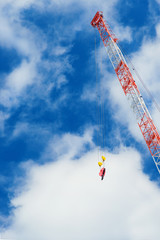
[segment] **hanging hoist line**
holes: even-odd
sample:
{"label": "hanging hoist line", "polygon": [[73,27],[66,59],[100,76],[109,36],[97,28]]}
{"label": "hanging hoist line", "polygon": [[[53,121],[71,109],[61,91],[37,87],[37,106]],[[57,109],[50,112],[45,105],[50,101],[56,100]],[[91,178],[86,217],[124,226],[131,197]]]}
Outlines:
{"label": "hanging hoist line", "polygon": [[[96,38],[96,31],[95,34],[95,56],[96,80],[96,88],[97,110],[96,109],[97,115],[97,123],[98,127],[97,132],[97,137],[98,155],[98,164],[100,168],[99,176],[101,177],[101,180],[103,180],[106,172],[105,163],[106,159],[103,155],[105,144],[105,123],[104,104],[104,100],[102,90],[102,86],[101,81],[98,81],[98,77],[97,62],[97,57]],[[101,58],[100,65],[100,73],[102,72],[102,68],[101,70],[102,64],[102,60]],[[99,161],[100,155],[101,157],[101,161]]]}

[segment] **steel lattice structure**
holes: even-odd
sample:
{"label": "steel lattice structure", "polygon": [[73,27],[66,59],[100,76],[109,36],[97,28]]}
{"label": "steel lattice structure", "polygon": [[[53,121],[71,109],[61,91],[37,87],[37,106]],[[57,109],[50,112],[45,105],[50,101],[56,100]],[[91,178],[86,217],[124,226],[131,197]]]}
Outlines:
{"label": "steel lattice structure", "polygon": [[160,136],[146,106],[142,97],[135,82],[123,55],[121,51],[116,42],[118,40],[105,20],[104,20],[102,12],[98,11],[91,22],[91,24],[94,28],[97,27],[103,42],[108,54],[110,60],[116,73],[123,90],[136,117],[137,122],[140,129],[147,145],[154,161],[158,171],[160,174]]}

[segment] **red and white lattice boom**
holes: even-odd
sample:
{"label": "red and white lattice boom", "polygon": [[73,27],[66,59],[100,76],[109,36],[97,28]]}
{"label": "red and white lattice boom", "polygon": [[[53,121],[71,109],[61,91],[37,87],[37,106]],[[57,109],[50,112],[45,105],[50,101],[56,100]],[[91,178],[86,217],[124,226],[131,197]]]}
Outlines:
{"label": "red and white lattice boom", "polygon": [[141,95],[131,73],[123,55],[116,42],[118,40],[112,31],[110,27],[104,19],[103,17],[103,13],[98,11],[94,17],[91,23],[92,27],[97,27],[103,42],[108,54],[110,60],[116,73],[123,90],[129,102],[130,106],[135,114],[137,121],[139,127],[145,140],[150,152],[152,156],[158,171],[160,174],[160,136],[156,128],[147,108]]}

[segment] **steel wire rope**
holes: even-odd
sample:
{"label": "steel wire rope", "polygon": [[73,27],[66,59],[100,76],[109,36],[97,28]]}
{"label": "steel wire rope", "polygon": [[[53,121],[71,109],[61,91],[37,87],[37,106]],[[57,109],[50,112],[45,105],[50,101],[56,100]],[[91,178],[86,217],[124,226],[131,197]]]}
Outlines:
{"label": "steel wire rope", "polygon": [[98,67],[97,60],[97,56],[100,58],[100,75],[102,72],[102,64],[101,47],[101,40],[100,43],[100,54],[97,55],[97,48],[96,39],[96,33],[95,36],[95,53],[96,71],[96,80],[97,98],[97,104],[98,126],[99,130],[97,134],[98,138],[97,143],[98,141],[98,161],[101,154],[102,156],[102,154],[104,147],[104,101],[102,91],[102,85],[100,80],[98,80],[98,74],[97,65]]}
{"label": "steel wire rope", "polygon": [[[104,100],[103,87],[101,83],[101,107],[102,121],[101,119],[102,123],[101,121],[102,127],[102,152],[104,152],[105,142],[105,121],[104,106],[105,106],[104,104]],[[102,55],[101,53],[102,43],[100,40],[100,72],[102,76]]]}
{"label": "steel wire rope", "polygon": [[104,154],[101,154],[104,152],[106,136],[105,135],[105,115],[104,106],[105,108],[104,100],[103,87],[100,80],[99,79],[98,69],[97,56],[100,58],[100,77],[101,79],[102,71],[102,61],[101,46],[102,44],[100,40],[100,53],[97,55],[97,47],[96,30],[95,32],[95,56],[96,74],[96,86],[97,110],[97,118],[99,132],[98,130],[97,135],[98,155],[98,162],[100,157],[100,156]]}
{"label": "steel wire rope", "polygon": [[[100,152],[102,156],[103,144],[103,104],[102,93],[102,89],[101,78],[100,80],[100,134],[101,148],[101,152]],[[100,67],[101,65],[101,40],[100,43],[100,55],[99,53],[100,61]],[[101,67],[100,69],[100,79],[101,77]]]}
{"label": "steel wire rope", "polygon": [[[105,119],[104,108],[104,100],[103,87],[101,81],[100,82],[100,92],[99,90],[100,95],[99,100],[100,98],[100,145],[101,155],[103,155],[105,144],[105,121],[104,117]],[[101,47],[102,49],[101,45],[102,45],[100,40],[100,50],[99,55],[100,71],[101,76],[102,74],[102,60]]]}
{"label": "steel wire rope", "polygon": [[99,107],[99,103],[98,88],[98,77],[97,62],[97,48],[96,33],[96,28],[95,31],[95,62],[96,78],[96,119],[98,127],[97,132],[97,138],[98,154],[98,160],[99,162],[100,148],[100,139],[99,134],[100,128],[99,130],[100,124],[100,118],[99,114],[100,115]]}

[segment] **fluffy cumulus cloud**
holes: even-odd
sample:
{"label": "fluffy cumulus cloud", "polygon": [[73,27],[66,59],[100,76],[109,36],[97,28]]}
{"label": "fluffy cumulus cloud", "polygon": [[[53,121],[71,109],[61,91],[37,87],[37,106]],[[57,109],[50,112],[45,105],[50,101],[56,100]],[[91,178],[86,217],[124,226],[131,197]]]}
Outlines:
{"label": "fluffy cumulus cloud", "polygon": [[10,73],[6,78],[6,82],[4,87],[0,91],[0,101],[3,106],[10,108],[19,104],[19,100],[18,98],[22,96],[24,92],[25,89],[34,82],[36,75],[36,71],[35,64],[31,62],[28,62],[24,60],[21,64],[20,66],[19,66]]}
{"label": "fluffy cumulus cloud", "polygon": [[[159,189],[155,183],[150,181],[147,176],[142,173],[139,153],[135,149],[122,147],[114,152],[105,152],[107,159],[106,167],[107,169],[105,180],[101,181],[98,176],[97,155],[97,150],[93,149],[84,153],[78,160],[73,157],[75,154],[79,154],[84,143],[84,136],[90,134],[86,132],[83,136],[72,135],[68,136],[64,136],[58,141],[56,146],[52,145],[52,148],[66,149],[67,144],[67,151],[60,151],[57,160],[40,166],[30,161],[28,164],[24,164],[27,173],[24,181],[16,190],[16,196],[10,200],[13,207],[11,225],[1,233],[3,237],[7,237],[18,240],[46,239],[80,239],[103,239],[120,240],[118,239],[138,240],[143,239],[148,240],[152,239],[159,240],[160,234],[158,222],[160,209],[159,205],[160,197]],[[90,139],[90,135],[88,144],[92,144]],[[68,137],[69,139],[72,144],[68,144]]]}

